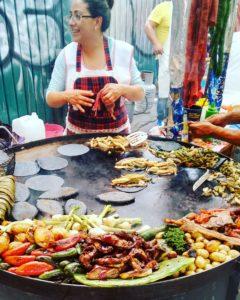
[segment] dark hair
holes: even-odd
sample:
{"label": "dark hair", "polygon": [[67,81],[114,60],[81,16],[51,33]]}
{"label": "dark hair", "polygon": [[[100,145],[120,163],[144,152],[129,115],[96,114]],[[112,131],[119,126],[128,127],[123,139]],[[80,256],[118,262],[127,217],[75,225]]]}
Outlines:
{"label": "dark hair", "polygon": [[83,0],[88,6],[89,11],[90,13],[93,17],[97,17],[101,16],[103,20],[101,30],[103,32],[105,32],[108,28],[110,24],[111,16],[111,10],[114,4],[114,0]]}

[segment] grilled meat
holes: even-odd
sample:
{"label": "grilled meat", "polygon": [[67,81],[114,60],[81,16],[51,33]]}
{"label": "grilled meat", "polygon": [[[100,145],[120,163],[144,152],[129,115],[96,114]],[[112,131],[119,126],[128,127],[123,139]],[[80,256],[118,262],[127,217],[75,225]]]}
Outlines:
{"label": "grilled meat", "polygon": [[96,257],[97,253],[97,249],[96,249],[93,244],[92,246],[88,246],[83,252],[80,256],[79,259],[79,260],[86,269],[91,269],[92,265],[92,260]]}
{"label": "grilled meat", "polygon": [[108,234],[104,235],[101,235],[103,236],[99,237],[102,242],[108,245],[116,246],[116,247],[124,249],[130,249],[135,245],[131,242],[127,241],[123,239],[118,238],[115,234]]}
{"label": "grilled meat", "polygon": [[100,280],[119,277],[124,278],[136,278],[145,276],[158,268],[157,260],[163,252],[155,240],[147,242],[141,237],[135,233],[129,233],[121,232],[114,234],[107,234],[99,236],[89,237],[85,240],[82,246],[83,251],[79,258],[84,268],[88,271],[87,276],[88,279],[98,279]]}

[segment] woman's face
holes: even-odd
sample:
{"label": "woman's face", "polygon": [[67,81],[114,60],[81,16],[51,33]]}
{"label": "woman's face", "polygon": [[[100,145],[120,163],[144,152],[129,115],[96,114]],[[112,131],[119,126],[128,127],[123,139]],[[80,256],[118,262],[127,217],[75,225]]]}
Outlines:
{"label": "woman's face", "polygon": [[73,39],[73,41],[78,42],[89,39],[89,38],[96,29],[96,20],[95,18],[91,18],[91,15],[88,9],[88,5],[81,0],[73,0],[72,3],[71,7],[71,11],[69,13],[69,24],[71,31]]}

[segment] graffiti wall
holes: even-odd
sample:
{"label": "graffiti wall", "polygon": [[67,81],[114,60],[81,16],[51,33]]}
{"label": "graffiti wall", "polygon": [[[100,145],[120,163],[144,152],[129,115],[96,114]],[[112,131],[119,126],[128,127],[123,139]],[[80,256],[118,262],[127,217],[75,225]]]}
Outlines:
{"label": "graffiti wall", "polygon": [[[51,110],[45,103],[45,94],[51,75],[53,65],[56,57],[59,52],[65,45],[71,41],[71,37],[68,30],[68,26],[65,20],[69,10],[70,0],[0,0],[0,121],[7,123],[11,123],[12,119],[35,111],[43,119],[48,122],[62,122],[63,120],[61,111],[55,110]],[[148,15],[156,4],[162,2],[155,0],[115,0],[115,4],[112,13],[112,21],[108,34],[116,38],[128,41],[136,47],[135,56],[140,70],[148,69],[153,70],[155,62],[152,56],[151,46],[146,37],[144,31],[144,25]]]}

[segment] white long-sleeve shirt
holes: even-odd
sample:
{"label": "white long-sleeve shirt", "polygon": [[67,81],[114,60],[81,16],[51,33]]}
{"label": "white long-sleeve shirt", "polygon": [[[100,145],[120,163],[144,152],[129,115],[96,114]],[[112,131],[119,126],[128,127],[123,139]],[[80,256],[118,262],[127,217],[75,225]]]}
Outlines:
{"label": "white long-sleeve shirt", "polygon": [[[63,91],[67,89],[66,84],[66,75],[68,71],[67,68],[65,56],[64,49],[62,49],[58,56],[57,56],[52,74],[48,89],[47,90],[47,94],[50,92],[59,91]],[[135,61],[133,57],[130,69],[131,78],[130,85],[139,85],[143,86],[143,82]],[[110,54],[111,59],[113,59],[113,48],[113,39],[108,37],[109,48]]]}

